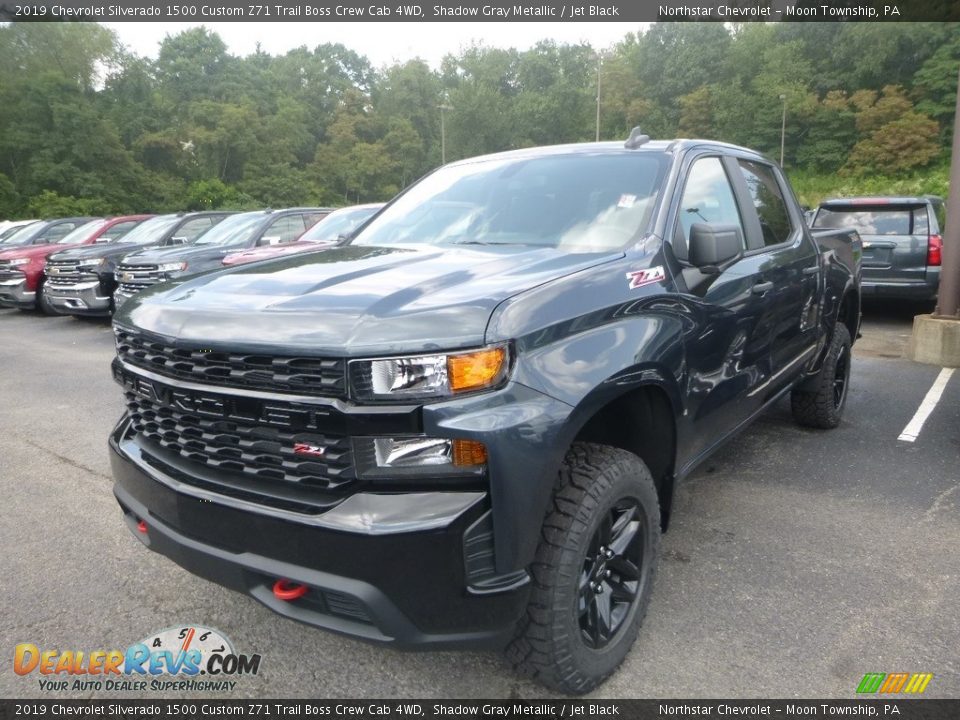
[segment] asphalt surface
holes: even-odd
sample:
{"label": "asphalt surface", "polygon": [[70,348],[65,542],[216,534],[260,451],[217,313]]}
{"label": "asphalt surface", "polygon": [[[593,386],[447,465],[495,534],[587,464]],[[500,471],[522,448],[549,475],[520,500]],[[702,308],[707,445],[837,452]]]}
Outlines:
{"label": "asphalt surface", "polygon": [[[794,426],[787,403],[780,404],[724,448],[679,489],[652,603],[637,645],[619,672],[594,695],[601,697],[851,697],[864,672],[933,672],[927,697],[960,697],[960,372],[955,374],[915,444],[897,441],[940,370],[901,359],[913,314],[923,309],[877,306],[866,309],[864,337],[858,345],[844,423],[836,431],[816,432]],[[121,649],[157,630],[194,623],[221,629],[241,652],[262,654],[260,674],[241,679],[233,693],[205,697],[537,698],[547,695],[540,687],[516,678],[496,654],[403,653],[346,639],[279,618],[253,600],[196,578],[146,549],[127,531],[112,495],[105,439],[122,410],[121,396],[108,371],[114,343],[108,323],[0,310],[0,602],[3,608],[0,635],[0,697],[39,697],[37,674],[20,678],[12,670],[13,647],[22,641],[57,650]],[[65,692],[50,697],[131,697],[128,693]]]}

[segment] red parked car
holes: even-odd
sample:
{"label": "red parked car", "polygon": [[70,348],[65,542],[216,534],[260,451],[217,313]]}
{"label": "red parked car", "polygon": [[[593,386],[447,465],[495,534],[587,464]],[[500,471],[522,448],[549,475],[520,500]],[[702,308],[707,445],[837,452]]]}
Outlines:
{"label": "red parked car", "polygon": [[345,238],[349,236],[378,211],[384,205],[380,203],[346,207],[331,212],[301,235],[297,240],[291,243],[265,246],[242,250],[225,256],[221,262],[226,266],[233,266],[283,256],[318,250],[337,245]]}
{"label": "red parked car", "polygon": [[47,256],[69,248],[101,242],[109,242],[124,235],[151,215],[133,215],[108,218],[74,218],[45,221],[28,226],[7,240],[0,251],[0,307],[16,307],[22,309],[38,308],[46,314],[57,314],[44,297],[41,289],[46,278],[45,271]]}

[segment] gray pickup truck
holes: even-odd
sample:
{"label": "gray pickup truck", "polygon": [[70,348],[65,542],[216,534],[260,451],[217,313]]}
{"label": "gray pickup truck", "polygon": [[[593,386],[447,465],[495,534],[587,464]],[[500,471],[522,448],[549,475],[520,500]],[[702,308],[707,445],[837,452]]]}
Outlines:
{"label": "gray pickup truck", "polygon": [[652,142],[637,131],[625,142],[534,148],[448,164],[406,189],[343,246],[176,279],[144,290],[122,305],[113,319],[118,353],[112,367],[128,407],[110,439],[115,495],[135,538],[193,572],[249,595],[286,617],[351,636],[404,647],[483,647],[504,649],[518,670],[561,692],[585,693],[613,673],[634,643],[651,595],[675,483],[777,400],[790,395],[794,417],[803,425],[829,429],[841,423],[859,318],[859,239],[854,230],[811,231],[780,168],[752,150],[708,141]]}
{"label": "gray pickup truck", "polygon": [[862,290],[864,296],[930,300],[937,298],[939,285],[942,243],[946,212],[943,199],[932,196],[915,197],[861,197],[830,199],[821,203],[811,224],[813,229],[855,229],[863,241],[863,271]]}

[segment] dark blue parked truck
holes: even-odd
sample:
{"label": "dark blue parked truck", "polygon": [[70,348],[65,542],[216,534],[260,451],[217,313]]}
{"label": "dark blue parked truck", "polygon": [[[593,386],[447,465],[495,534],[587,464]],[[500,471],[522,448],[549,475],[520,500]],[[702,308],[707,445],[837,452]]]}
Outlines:
{"label": "dark blue parked truck", "polygon": [[788,394],[800,424],[827,429],[841,422],[860,314],[859,241],[853,230],[812,233],[779,167],[749,149],[705,141],[652,142],[635,132],[628,141],[531,149],[467,160],[442,167],[402,193],[343,247],[228,269],[147,289],[127,302],[113,319],[118,353],[112,368],[129,408],[110,438],[116,495],[128,524],[141,541],[189,570],[252,596],[284,616],[327,629],[400,646],[504,648],[517,669],[562,692],[585,693],[611,675],[631,648],[648,604],[676,483],[771,404]]}

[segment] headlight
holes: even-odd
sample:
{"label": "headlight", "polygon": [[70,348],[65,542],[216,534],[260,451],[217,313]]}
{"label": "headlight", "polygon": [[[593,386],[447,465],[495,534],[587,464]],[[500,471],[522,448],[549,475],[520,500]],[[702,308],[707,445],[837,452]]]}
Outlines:
{"label": "headlight", "polygon": [[187,267],[187,262],[174,262],[172,263],[165,263],[158,265],[158,272],[173,272],[185,270]]}
{"label": "headlight", "polygon": [[98,260],[83,261],[77,264],[78,269],[83,270],[94,270],[102,266],[106,263],[106,258],[102,258]]}
{"label": "headlight", "polygon": [[495,387],[505,380],[509,371],[509,356],[507,345],[498,345],[476,351],[354,361],[350,362],[351,395],[356,400],[403,400],[450,397],[458,394]]}
{"label": "headlight", "polygon": [[10,260],[6,263],[10,266],[16,266],[28,264],[31,260],[31,258],[19,258]]}

